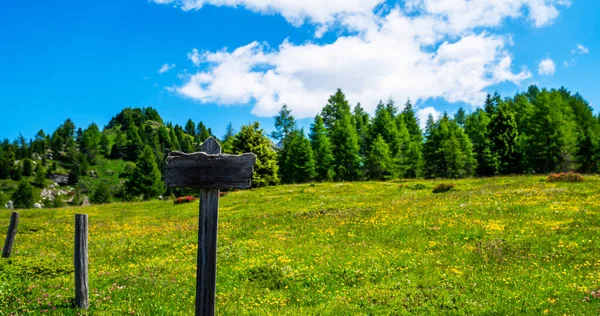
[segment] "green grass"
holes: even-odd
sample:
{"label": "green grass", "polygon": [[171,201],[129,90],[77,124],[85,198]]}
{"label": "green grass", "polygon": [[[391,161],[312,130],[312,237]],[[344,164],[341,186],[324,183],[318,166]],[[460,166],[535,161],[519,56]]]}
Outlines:
{"label": "green grass", "polygon": [[[587,176],[585,183],[547,183],[540,177],[508,177],[446,181],[372,182],[281,186],[232,193],[221,199],[218,255],[217,313],[221,315],[317,315],[498,314],[599,315],[600,299],[588,294],[600,288],[600,176]],[[42,313],[56,308],[58,314],[77,314],[73,307],[73,225],[75,213],[88,213],[90,223],[90,314],[191,315],[194,308],[198,203],[174,206],[172,202],[156,201],[80,208],[22,211],[14,256],[10,260],[0,259],[0,314]],[[456,190],[438,195],[431,192],[436,184],[456,183]],[[0,232],[5,233],[10,212],[4,210],[0,212]]]}

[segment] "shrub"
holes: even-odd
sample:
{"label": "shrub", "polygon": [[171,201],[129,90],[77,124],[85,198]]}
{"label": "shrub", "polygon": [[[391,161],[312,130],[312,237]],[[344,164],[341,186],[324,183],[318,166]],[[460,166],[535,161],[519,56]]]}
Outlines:
{"label": "shrub", "polygon": [[191,196],[181,196],[183,197],[179,197],[174,200],[174,204],[192,203],[193,202],[197,200],[195,197]]}
{"label": "shrub", "polygon": [[21,209],[33,208],[34,203],[33,190],[32,186],[26,181],[24,180],[19,183],[17,190],[13,193],[11,198],[14,204],[14,208]]}
{"label": "shrub", "polygon": [[549,175],[546,180],[549,182],[583,182],[584,178],[581,174],[572,172],[564,172],[562,173],[554,173]]}
{"label": "shrub", "polygon": [[455,184],[447,184],[444,183],[440,184],[435,187],[434,188],[432,192],[435,193],[441,193],[450,191],[454,189],[455,188]]}
{"label": "shrub", "polygon": [[111,202],[111,189],[110,185],[107,181],[103,180],[102,180],[97,183],[97,184],[93,190],[90,199],[91,202],[95,204],[106,204]]}
{"label": "shrub", "polygon": [[408,189],[413,190],[423,190],[428,188],[423,184],[419,183],[418,183],[416,184],[415,184],[408,186]]}

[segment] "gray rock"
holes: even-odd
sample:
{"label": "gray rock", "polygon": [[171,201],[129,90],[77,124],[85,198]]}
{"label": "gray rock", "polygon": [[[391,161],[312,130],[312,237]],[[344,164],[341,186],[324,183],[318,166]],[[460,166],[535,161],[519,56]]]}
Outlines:
{"label": "gray rock", "polygon": [[42,205],[39,203],[35,203],[34,206],[35,209],[42,209]]}
{"label": "gray rock", "polygon": [[5,205],[5,208],[9,210],[14,210],[14,206],[12,201],[9,200]]}
{"label": "gray rock", "polygon": [[69,184],[69,179],[68,175],[56,174],[50,174],[48,177],[48,178],[56,183],[61,186],[65,186]]}

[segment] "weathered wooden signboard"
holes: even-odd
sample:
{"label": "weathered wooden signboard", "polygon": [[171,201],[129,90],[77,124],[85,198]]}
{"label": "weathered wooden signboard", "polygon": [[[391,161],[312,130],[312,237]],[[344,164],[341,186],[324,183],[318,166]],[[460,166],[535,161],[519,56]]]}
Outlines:
{"label": "weathered wooden signboard", "polygon": [[179,152],[171,152],[168,157],[165,169],[165,185],[170,188],[196,188],[201,189],[200,196],[200,205],[198,243],[196,292],[196,315],[210,316],[214,315],[215,307],[217,238],[219,190],[233,188],[242,189],[250,187],[256,157],[252,152],[238,156],[221,154],[221,147],[214,138],[210,137],[202,144],[200,153],[187,154]]}

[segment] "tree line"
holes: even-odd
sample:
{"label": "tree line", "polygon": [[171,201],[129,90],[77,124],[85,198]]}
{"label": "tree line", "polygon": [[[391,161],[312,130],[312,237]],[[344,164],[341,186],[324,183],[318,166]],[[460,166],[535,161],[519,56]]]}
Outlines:
{"label": "tree line", "polygon": [[[183,189],[165,190],[161,178],[166,156],[170,151],[197,152],[202,142],[212,135],[220,141],[224,153],[239,154],[252,151],[258,156],[252,185],[256,187],[286,183],[298,183],[314,181],[338,181],[381,180],[399,178],[450,178],[573,171],[592,173],[600,171],[600,115],[595,116],[589,104],[578,94],[573,94],[564,88],[548,90],[532,86],[524,92],[503,99],[498,93],[488,96],[480,108],[468,113],[462,107],[452,116],[445,113],[435,120],[430,114],[422,131],[410,99],[400,109],[392,99],[379,102],[373,116],[369,115],[360,104],[352,107],[340,88],[330,97],[307,131],[298,128],[292,112],[285,104],[274,118],[275,131],[268,136],[257,122],[243,126],[237,133],[229,123],[225,135],[219,138],[202,122],[195,123],[190,118],[184,126],[164,121],[154,108],[125,108],[101,130],[94,122],[84,129],[77,128],[69,118],[50,135],[40,130],[31,141],[22,136],[11,142],[7,138],[0,143],[0,179],[26,180],[18,186],[29,192],[28,183],[43,189],[54,174],[67,175],[69,184],[90,195],[97,204],[116,199],[129,200],[154,198],[160,195],[179,195],[192,193]],[[125,164],[116,181],[107,180],[112,174],[93,174],[94,170],[106,165],[105,161]]]}

